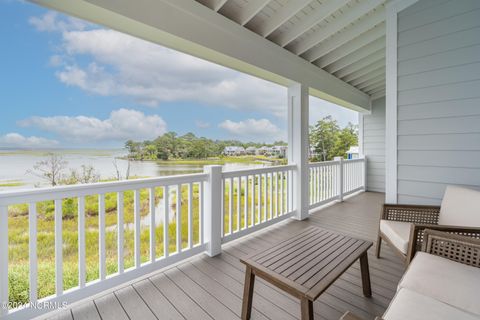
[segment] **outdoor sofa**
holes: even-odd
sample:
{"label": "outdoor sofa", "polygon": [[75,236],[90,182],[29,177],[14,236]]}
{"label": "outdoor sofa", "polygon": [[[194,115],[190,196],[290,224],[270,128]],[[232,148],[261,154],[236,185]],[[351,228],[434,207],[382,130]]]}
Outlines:
{"label": "outdoor sofa", "polygon": [[[478,293],[480,286],[480,239],[426,229],[424,233],[424,239],[421,251],[418,252],[400,281],[395,295],[383,316],[375,319],[394,320],[451,320],[480,320],[480,301]],[[348,312],[340,319],[345,320],[356,320],[361,319]]]}

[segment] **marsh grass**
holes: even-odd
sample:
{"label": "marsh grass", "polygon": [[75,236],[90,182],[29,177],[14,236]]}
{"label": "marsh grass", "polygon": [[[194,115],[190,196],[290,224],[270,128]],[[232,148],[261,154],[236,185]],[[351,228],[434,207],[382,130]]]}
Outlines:
{"label": "marsh grass", "polygon": [[[29,237],[28,204],[9,206],[9,268],[8,272],[9,284],[9,301],[27,303],[29,299]],[[55,256],[54,201],[37,202],[37,217],[38,297],[42,298],[55,294]],[[78,211],[76,198],[62,200],[63,217],[62,221],[63,261],[63,279],[64,291],[78,286]],[[85,203],[86,277],[87,282],[99,279],[99,243],[98,220],[98,196],[86,196]],[[106,193],[105,198],[105,222],[107,229],[105,236],[107,275],[115,274],[118,270],[117,242],[117,193]],[[234,183],[233,197],[232,230],[237,230],[237,215],[240,214],[241,228],[245,227],[244,207],[246,203],[250,212],[252,201],[255,201],[255,211],[258,205],[258,197],[253,198],[249,188],[249,197],[245,200],[245,184],[238,190]],[[182,248],[188,248],[188,185],[181,185],[181,226]],[[193,222],[193,245],[200,243],[200,219],[198,185],[194,183],[192,204]],[[134,228],[124,228],[124,265],[126,269],[134,266]],[[141,263],[148,262],[150,255],[150,232],[148,226],[142,226],[140,236]],[[124,195],[124,224],[134,223],[133,191],[126,191]],[[164,255],[163,233],[164,228],[163,223],[155,228],[155,254],[158,259]],[[149,194],[147,189],[140,189],[140,213],[143,218],[149,213]],[[176,222],[173,218],[168,225],[170,253],[176,252]],[[224,216],[224,232],[229,234],[229,206],[225,205]],[[163,198],[163,188],[155,188],[155,205]],[[265,202],[262,195],[261,206],[270,206],[270,201],[279,201],[274,198]],[[229,184],[225,189],[225,204],[229,203]],[[170,204],[170,208],[176,208],[176,192]],[[241,197],[241,211],[237,210],[237,196]],[[264,216],[255,214],[255,223],[260,222]],[[251,180],[247,187],[251,188],[253,182]],[[258,178],[255,182],[258,191]],[[283,185],[286,191],[286,180]]]}

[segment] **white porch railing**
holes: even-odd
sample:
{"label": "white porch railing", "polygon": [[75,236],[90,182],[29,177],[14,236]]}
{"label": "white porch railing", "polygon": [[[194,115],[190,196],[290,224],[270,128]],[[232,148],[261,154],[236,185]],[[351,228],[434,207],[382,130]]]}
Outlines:
{"label": "white porch railing", "polygon": [[295,165],[273,167],[226,172],[223,175],[222,187],[223,189],[222,206],[223,210],[222,219],[222,243],[228,242],[289,217],[294,213],[292,199],[292,177]]}
{"label": "white porch railing", "polygon": [[[278,222],[292,216],[296,210],[293,201],[293,177],[296,165],[270,167],[223,172],[220,166],[206,167],[205,173],[124,181],[5,192],[0,192],[0,303],[0,319],[28,319],[46,312],[48,308],[36,308],[37,305],[57,305],[74,302],[129,281],[202,252],[212,255],[219,253],[223,244]],[[342,195],[361,190],[364,184],[364,159],[336,161],[310,164],[310,206],[314,207],[329,201],[342,199]],[[28,304],[20,306],[9,303],[9,232],[9,208],[16,205],[28,206],[28,271],[29,285]],[[55,288],[51,295],[38,298],[39,264],[37,242],[39,235],[39,214],[45,214],[45,203],[50,203],[54,224],[54,241],[51,245],[55,270]],[[78,275],[74,285],[66,285],[64,265],[65,240],[66,229],[72,223],[69,219],[76,221],[75,234],[77,243]],[[87,272],[87,262],[93,254],[96,260],[94,276]],[[93,235],[98,241],[92,249],[87,246],[86,237]],[[112,240],[115,246],[112,259]],[[127,238],[132,244],[127,249]],[[112,215],[115,221],[112,225]]]}
{"label": "white porch railing", "polygon": [[322,205],[334,200],[338,200],[342,201],[344,196],[360,191],[365,189],[366,159],[364,158],[348,160],[344,160],[341,158],[337,158],[333,161],[318,162],[309,164],[310,178],[310,208],[314,208]]}
{"label": "white porch railing", "polygon": [[[126,282],[204,251],[205,245],[202,227],[204,213],[202,201],[206,192],[202,185],[210,178],[206,173],[188,175],[58,187],[0,193],[0,302],[0,318],[13,319],[28,319],[50,310],[36,306],[54,305],[59,306],[64,302],[71,303]],[[22,306],[4,303],[9,300],[8,266],[9,268],[8,206],[28,203],[29,227],[29,304]],[[37,250],[37,205],[47,201],[54,204],[54,254],[55,276],[55,291],[53,295],[37,299],[39,268]],[[64,242],[63,237],[65,230],[62,226],[66,221],[65,215],[74,213],[65,211],[66,202],[73,200],[76,204],[78,231],[78,285],[65,289],[64,280]],[[107,275],[107,258],[106,241],[107,233],[113,233],[116,238],[117,250],[116,272]],[[117,221],[113,228],[106,225],[105,199],[108,194],[109,201],[115,196]],[[91,200],[97,201],[98,226],[86,226],[86,199]],[[98,256],[98,277],[93,280],[87,278],[87,251]],[[126,220],[125,196],[128,191],[133,199],[133,223]],[[98,237],[98,251],[93,253],[86,245],[86,232]],[[133,252],[129,256],[126,251],[126,235],[133,237]],[[148,237],[148,254],[142,254],[141,236]],[[148,236],[143,232],[142,222],[148,226]],[[182,234],[182,228],[187,228],[187,235]],[[158,233],[163,239],[156,239]],[[162,209],[157,205],[162,201]],[[195,216],[199,223],[194,223]],[[141,194],[146,198],[141,200]],[[194,240],[194,233],[198,235]]]}

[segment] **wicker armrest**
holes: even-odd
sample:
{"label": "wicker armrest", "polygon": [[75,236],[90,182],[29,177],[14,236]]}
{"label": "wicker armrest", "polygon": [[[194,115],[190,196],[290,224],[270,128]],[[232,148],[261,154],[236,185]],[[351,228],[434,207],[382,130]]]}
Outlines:
{"label": "wicker armrest", "polygon": [[413,205],[384,204],[383,208],[382,219],[386,220],[390,220],[422,224],[430,224],[434,225],[438,224],[438,219],[440,210],[440,206]]}
{"label": "wicker armrest", "polygon": [[408,265],[415,255],[416,252],[422,249],[422,246],[425,240],[424,235],[426,229],[428,229],[441,232],[441,234],[447,234],[461,236],[467,239],[480,239],[480,227],[449,226],[445,225],[415,224],[411,228],[410,234],[409,245],[407,256],[407,263]]}
{"label": "wicker armrest", "polygon": [[480,268],[480,241],[479,237],[480,233],[480,228],[478,228],[478,232],[475,238],[468,236],[443,232],[436,230],[428,229],[424,230],[424,239],[422,247],[422,251],[449,259],[464,264]]}

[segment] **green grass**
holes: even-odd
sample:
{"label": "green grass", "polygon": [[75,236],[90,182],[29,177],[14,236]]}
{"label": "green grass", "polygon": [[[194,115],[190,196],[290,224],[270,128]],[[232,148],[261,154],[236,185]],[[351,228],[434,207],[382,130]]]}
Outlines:
{"label": "green grass", "polygon": [[8,181],[0,182],[0,187],[16,187],[25,185],[26,184],[22,182],[17,180],[10,180]]}
{"label": "green grass", "polygon": [[257,164],[261,164],[265,162],[265,161],[270,162],[277,163],[277,162],[281,163],[286,162],[282,159],[274,159],[263,156],[239,156],[237,157],[223,157],[203,159],[175,159],[163,161],[159,160],[157,162],[161,164],[170,164],[174,165],[174,164],[197,165],[222,165],[228,163],[240,163]]}
{"label": "green grass", "polygon": [[[28,204],[9,206],[9,301],[28,303],[29,289],[29,237]],[[55,294],[55,260],[54,205],[53,201],[37,203],[37,218],[38,290],[39,299]],[[63,255],[63,277],[65,290],[78,286],[78,222],[77,199],[64,199],[62,203],[63,215],[62,223]],[[86,252],[86,265],[87,281],[99,279],[98,208],[98,196],[87,196],[85,200]],[[248,184],[249,198],[245,199],[245,184],[238,190],[235,182],[232,194],[232,230],[237,230],[238,214],[240,214],[240,226],[245,228],[244,209],[247,203],[249,212],[253,201],[257,210],[258,199],[255,201],[251,194],[252,181]],[[117,231],[106,231],[106,267],[108,276],[117,272]],[[181,222],[182,248],[188,248],[188,187],[183,185],[181,195]],[[117,226],[117,193],[106,193],[105,197],[106,227]],[[134,230],[124,230],[124,261],[125,269],[134,266]],[[200,235],[198,186],[194,183],[192,208],[193,216],[193,244],[200,243]],[[140,249],[142,262],[149,262],[150,250],[150,232],[148,227],[142,227]],[[124,195],[124,223],[134,223],[133,207],[133,191],[126,191]],[[163,224],[155,228],[156,242],[156,255],[159,259],[164,253],[163,235],[164,229]],[[149,213],[149,191],[143,188],[140,192],[140,211],[142,218]],[[224,234],[230,233],[229,218],[229,185],[227,182],[225,190]],[[169,240],[169,252],[176,252],[176,221],[171,221],[168,226]],[[163,188],[155,188],[155,201],[156,205],[163,197]],[[262,195],[261,205],[270,208],[270,201],[275,202],[279,200],[274,197],[265,202]],[[263,220],[263,209],[261,216],[254,215],[255,224]],[[175,196],[170,206],[175,208],[177,200]],[[237,201],[240,195],[240,211],[237,210]],[[256,179],[256,190],[260,187]],[[271,182],[266,183],[268,191]],[[286,190],[286,181],[284,181],[284,190]],[[286,208],[286,198],[283,206]]]}

